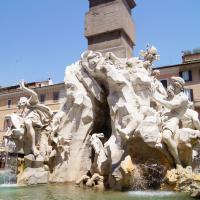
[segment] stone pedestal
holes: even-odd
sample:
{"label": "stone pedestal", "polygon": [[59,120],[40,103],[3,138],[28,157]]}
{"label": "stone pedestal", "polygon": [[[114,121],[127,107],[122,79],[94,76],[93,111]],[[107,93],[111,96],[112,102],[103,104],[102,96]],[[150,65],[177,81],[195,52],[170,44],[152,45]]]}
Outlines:
{"label": "stone pedestal", "polygon": [[39,168],[31,168],[29,167],[24,170],[23,174],[19,174],[18,177],[18,185],[30,185],[43,184],[47,184],[49,179],[49,172],[47,171],[45,171],[45,169],[41,167]]}

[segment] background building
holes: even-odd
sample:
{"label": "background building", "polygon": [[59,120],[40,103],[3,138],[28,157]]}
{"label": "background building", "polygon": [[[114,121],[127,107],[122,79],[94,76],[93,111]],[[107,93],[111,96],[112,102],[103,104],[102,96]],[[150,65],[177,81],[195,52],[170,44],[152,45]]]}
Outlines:
{"label": "background building", "polygon": [[166,66],[159,68],[160,72],[161,72],[160,79],[164,86],[167,87],[168,84],[169,86],[170,78],[173,76],[181,76],[185,81],[185,87],[184,91],[190,100],[194,102],[195,110],[197,110],[199,114],[200,112],[200,51],[195,50],[193,51],[187,51],[183,52],[182,61],[182,63],[180,64]]}
{"label": "background building", "polygon": [[[64,99],[65,93],[65,88],[64,83],[53,84],[51,80],[47,80],[49,81],[35,82],[34,82],[26,84],[27,87],[33,89],[38,95],[40,102],[50,107],[53,112],[56,113],[59,109]],[[0,88],[0,142],[7,128],[6,116],[12,113],[17,112],[17,104],[20,98],[20,97],[24,96],[29,97],[26,93],[19,89],[19,85],[15,85],[17,86],[12,86],[8,87]]]}

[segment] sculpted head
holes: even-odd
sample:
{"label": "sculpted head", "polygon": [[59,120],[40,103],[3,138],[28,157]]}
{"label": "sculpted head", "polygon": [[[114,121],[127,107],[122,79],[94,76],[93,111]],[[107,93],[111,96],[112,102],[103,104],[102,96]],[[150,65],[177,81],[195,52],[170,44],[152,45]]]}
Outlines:
{"label": "sculpted head", "polygon": [[185,82],[181,77],[177,77],[173,76],[175,77],[171,77],[171,83],[174,88],[177,89],[183,90],[185,83]]}
{"label": "sculpted head", "polygon": [[24,109],[28,104],[28,99],[25,97],[21,97],[19,101],[17,106],[19,110],[20,109]]}
{"label": "sculpted head", "polygon": [[157,49],[153,46],[152,46],[148,48],[147,51],[148,53],[152,55],[156,55],[157,53]]}
{"label": "sculpted head", "polygon": [[151,63],[155,60],[159,60],[159,55],[157,53],[157,49],[153,46],[149,47],[147,44],[147,49],[145,54],[144,57],[145,60],[150,62]]}
{"label": "sculpted head", "polygon": [[81,62],[82,66],[89,70],[89,71],[93,71],[101,59],[102,55],[100,52],[94,52],[90,50],[85,52],[81,55]]}
{"label": "sculpted head", "polygon": [[159,78],[160,74],[160,70],[153,70],[152,72],[152,76],[156,77],[154,78]]}

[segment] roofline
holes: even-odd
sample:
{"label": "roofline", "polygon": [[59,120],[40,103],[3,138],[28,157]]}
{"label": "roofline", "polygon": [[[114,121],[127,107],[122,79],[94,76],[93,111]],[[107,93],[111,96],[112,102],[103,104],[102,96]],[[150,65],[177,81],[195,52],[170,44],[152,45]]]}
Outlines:
{"label": "roofline", "polygon": [[191,53],[186,53],[185,55],[183,50],[183,54],[182,57],[194,55],[196,55],[200,54],[200,52],[193,53],[192,51],[193,51],[192,49]]}
{"label": "roofline", "polygon": [[154,69],[158,69],[169,68],[182,66],[194,64],[198,64],[199,63],[200,65],[200,61],[195,61],[197,62],[190,62],[178,64],[173,65],[163,66],[152,68]]}
{"label": "roofline", "polygon": [[[16,86],[12,86],[0,88],[0,93],[6,92],[10,90],[15,90],[19,89],[20,85],[14,85]],[[50,85],[41,86],[37,87],[33,87],[32,89],[43,88],[48,87],[52,87],[64,84],[64,82],[59,82],[61,83],[58,83]],[[25,84],[26,86],[30,86],[36,84],[37,83],[41,83],[39,82],[33,82]]]}
{"label": "roofline", "polygon": [[[9,86],[3,87],[0,88],[0,92],[3,88],[3,90],[6,89],[4,90],[14,89],[20,87],[19,83],[18,85]],[[41,83],[39,82],[32,82],[28,83],[25,83],[26,86],[29,86],[34,85],[38,83]]]}

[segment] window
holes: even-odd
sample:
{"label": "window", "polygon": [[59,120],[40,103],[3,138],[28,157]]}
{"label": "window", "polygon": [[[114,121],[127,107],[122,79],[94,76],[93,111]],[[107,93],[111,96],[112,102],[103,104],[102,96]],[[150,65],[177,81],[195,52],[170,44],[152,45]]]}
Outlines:
{"label": "window", "polygon": [[193,90],[192,89],[188,89],[184,88],[184,92],[188,98],[188,100],[193,101]]}
{"label": "window", "polygon": [[59,99],[59,92],[53,92],[53,99],[54,101],[58,101]]}
{"label": "window", "polygon": [[183,71],[179,73],[180,77],[181,77],[186,81],[192,81],[192,74],[190,70],[186,71]]}
{"label": "window", "polygon": [[65,96],[65,90],[63,89],[62,88],[59,92],[59,98],[64,98]]}
{"label": "window", "polygon": [[11,98],[10,100],[9,98],[7,102],[7,107],[10,108],[11,108],[12,102]]}
{"label": "window", "polygon": [[165,88],[167,88],[168,84],[168,83],[167,79],[162,79],[164,80],[160,80],[160,81]]}
{"label": "window", "polygon": [[41,94],[40,97],[40,102],[43,103],[45,102],[45,99],[46,95],[45,94]]}
{"label": "window", "polygon": [[185,81],[189,81],[189,72],[188,71],[184,71],[183,73],[182,71],[182,76]]}
{"label": "window", "polygon": [[5,169],[5,167],[6,155],[2,152],[4,151],[0,152],[0,169]]}
{"label": "window", "polygon": [[12,123],[9,117],[5,117],[4,120],[4,131],[7,131],[8,128],[11,128],[12,124]]}

